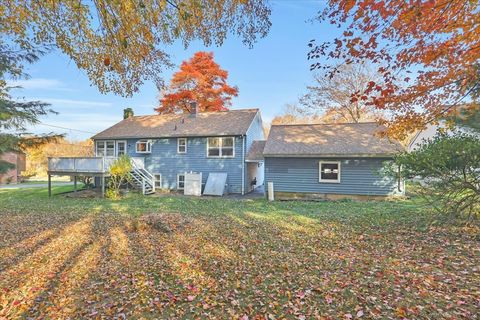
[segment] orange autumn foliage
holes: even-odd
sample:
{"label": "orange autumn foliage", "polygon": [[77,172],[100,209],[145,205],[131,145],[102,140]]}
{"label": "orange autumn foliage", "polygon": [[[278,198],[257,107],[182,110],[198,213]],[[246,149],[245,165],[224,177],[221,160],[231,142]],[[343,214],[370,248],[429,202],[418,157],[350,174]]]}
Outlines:
{"label": "orange autumn foliage", "polygon": [[215,62],[213,53],[205,52],[197,52],[190,60],[182,62],[179,71],[174,74],[169,87],[167,91],[160,100],[160,106],[154,110],[161,114],[182,112],[185,113],[191,113],[191,102],[197,102],[197,112],[218,111],[228,110],[232,97],[238,96],[238,88],[227,85],[228,72],[224,70]]}
{"label": "orange autumn foliage", "polygon": [[363,95],[352,95],[352,101],[360,99],[367,100],[378,109],[386,111],[392,116],[384,121],[388,128],[387,134],[393,137],[404,138],[408,132],[422,128],[428,123],[433,123],[442,118],[458,105],[478,99],[480,91],[480,26],[479,1],[454,0],[417,0],[413,1],[395,0],[376,1],[368,0],[330,0],[325,10],[320,14],[319,19],[337,26],[345,31],[334,41],[321,44],[309,43],[312,48],[308,59],[317,59],[323,56],[334,62],[327,66],[316,63],[312,65],[312,69],[319,68],[328,69],[330,77],[338,71],[337,66],[343,64],[354,64],[366,61],[377,65],[382,78],[381,84],[371,81]]}

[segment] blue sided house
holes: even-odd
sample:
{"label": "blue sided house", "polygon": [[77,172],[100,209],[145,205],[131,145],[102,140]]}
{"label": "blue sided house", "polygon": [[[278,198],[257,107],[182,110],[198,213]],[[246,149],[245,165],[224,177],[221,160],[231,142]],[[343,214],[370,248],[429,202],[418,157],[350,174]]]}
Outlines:
{"label": "blue sided house", "polygon": [[375,123],[348,123],[346,124],[313,124],[291,125],[272,125],[270,132],[262,153],[265,164],[265,182],[271,184],[276,198],[319,198],[336,199],[345,197],[362,199],[379,198],[392,195],[404,195],[404,187],[403,182],[387,176],[382,173],[385,162],[392,161],[394,155],[404,149],[400,144],[377,135],[382,128]]}
{"label": "blue sided house", "polygon": [[229,193],[242,195],[256,190],[262,192],[264,183],[269,186],[269,198],[272,194],[277,199],[313,198],[330,199],[348,198],[369,199],[404,194],[404,182],[382,174],[385,162],[392,161],[395,154],[405,149],[399,143],[378,135],[382,128],[374,123],[272,125],[267,139],[265,139],[261,116],[258,108],[217,112],[132,116],[93,136],[95,151],[95,157],[69,158],[49,158],[49,182],[52,175],[71,175],[76,183],[77,176],[93,176],[104,194],[110,165],[117,157],[126,154],[131,158],[133,183],[145,194],[153,193],[159,190],[177,190],[190,195],[221,195]]}
{"label": "blue sided house", "polygon": [[229,193],[244,194],[252,191],[263,184],[263,159],[247,159],[250,149],[258,147],[257,140],[264,140],[264,134],[261,116],[258,109],[245,109],[218,112],[207,112],[188,114],[175,114],[132,116],[93,136],[96,157],[104,159],[115,158],[123,154],[129,155],[134,161],[138,169],[139,179],[153,177],[154,190],[163,189],[183,190],[185,186],[185,173],[201,173],[203,188],[210,173],[222,173],[226,178],[225,192]]}

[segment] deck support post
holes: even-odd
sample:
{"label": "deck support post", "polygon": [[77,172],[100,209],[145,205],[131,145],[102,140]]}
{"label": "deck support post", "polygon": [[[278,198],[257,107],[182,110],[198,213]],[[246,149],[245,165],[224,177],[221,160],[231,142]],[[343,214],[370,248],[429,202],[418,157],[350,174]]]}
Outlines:
{"label": "deck support post", "polygon": [[48,196],[51,197],[51,176],[52,175],[48,174]]}
{"label": "deck support post", "polygon": [[74,175],[74,192],[77,192],[77,177],[78,176]]}
{"label": "deck support post", "polygon": [[106,197],[105,196],[105,177],[103,174],[102,176],[101,188],[102,194],[102,198]]}

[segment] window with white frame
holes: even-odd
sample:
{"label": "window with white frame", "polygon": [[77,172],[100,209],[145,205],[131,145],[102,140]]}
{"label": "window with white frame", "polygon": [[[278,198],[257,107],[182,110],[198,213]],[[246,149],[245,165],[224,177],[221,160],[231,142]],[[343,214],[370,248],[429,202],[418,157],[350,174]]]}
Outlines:
{"label": "window with white frame", "polygon": [[105,156],[105,141],[96,141],[95,144],[95,152],[96,156],[101,157]]}
{"label": "window with white frame", "polygon": [[177,189],[180,190],[184,190],[185,184],[185,175],[183,174],[177,174]]}
{"label": "window with white frame", "polygon": [[178,138],[177,141],[177,153],[186,153],[187,151],[187,138]]}
{"label": "window with white frame", "polygon": [[207,138],[207,157],[234,157],[234,137],[217,137],[213,138]]}
{"label": "window with white frame", "polygon": [[339,161],[320,161],[319,164],[319,182],[327,182],[338,183],[340,182],[341,164]]}
{"label": "window with white frame", "polygon": [[109,157],[114,157],[115,155],[115,141],[106,141],[106,156]]}
{"label": "window with white frame", "polygon": [[162,177],[160,173],[155,173],[154,175],[153,173],[155,183],[155,187],[157,188],[161,188],[162,184]]}
{"label": "window with white frame", "polygon": [[147,140],[140,140],[136,142],[136,152],[139,153],[151,153],[151,141]]}
{"label": "window with white frame", "polygon": [[96,141],[95,144],[95,150],[96,156],[101,157],[114,157],[115,155],[115,141],[111,140],[113,141]]}

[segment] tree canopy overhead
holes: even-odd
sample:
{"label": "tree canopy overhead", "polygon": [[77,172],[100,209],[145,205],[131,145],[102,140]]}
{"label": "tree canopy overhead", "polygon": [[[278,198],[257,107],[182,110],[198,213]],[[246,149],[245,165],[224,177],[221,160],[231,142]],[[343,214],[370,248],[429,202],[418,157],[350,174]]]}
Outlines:
{"label": "tree canopy overhead", "polygon": [[154,80],[158,87],[163,85],[162,71],[172,65],[165,47],[179,40],[186,46],[193,40],[200,40],[207,46],[212,44],[221,45],[228,34],[234,34],[242,39],[245,44],[250,46],[260,37],[266,36],[270,27],[270,9],[266,0],[121,0],[70,1],[66,0],[0,0],[0,33],[23,49],[30,48],[34,45],[54,45],[73,60],[79,68],[85,70],[91,82],[103,93],[112,92],[126,96],[133,94],[145,80]]}
{"label": "tree canopy overhead", "polygon": [[[238,89],[227,84],[228,72],[224,70],[215,62],[213,53],[205,52],[196,52],[190,60],[182,62],[180,69],[173,76],[170,85],[160,99],[160,106],[154,110],[160,113],[172,113],[181,112],[185,113],[215,111],[220,111],[227,110],[231,103],[232,97],[238,96]],[[191,102],[195,102],[197,106],[197,110],[191,110]]]}
{"label": "tree canopy overhead", "polygon": [[[334,63],[325,65],[315,62],[311,68],[327,68],[331,76],[338,72],[337,65],[362,63],[366,60],[379,65],[378,71],[382,75],[381,84],[371,80],[367,92],[351,99],[367,99],[379,109],[389,111],[391,119],[387,122],[391,136],[403,137],[409,131],[425,127],[425,123],[434,122],[446,115],[453,106],[476,99],[480,87],[479,74],[480,48],[480,28],[479,1],[452,0],[407,1],[401,0],[330,0],[325,10],[320,14],[319,19],[337,26],[344,31],[342,35],[331,42],[319,44],[311,43],[312,50],[309,55],[309,59],[317,59],[323,56]],[[478,109],[478,103],[471,106]]]}

